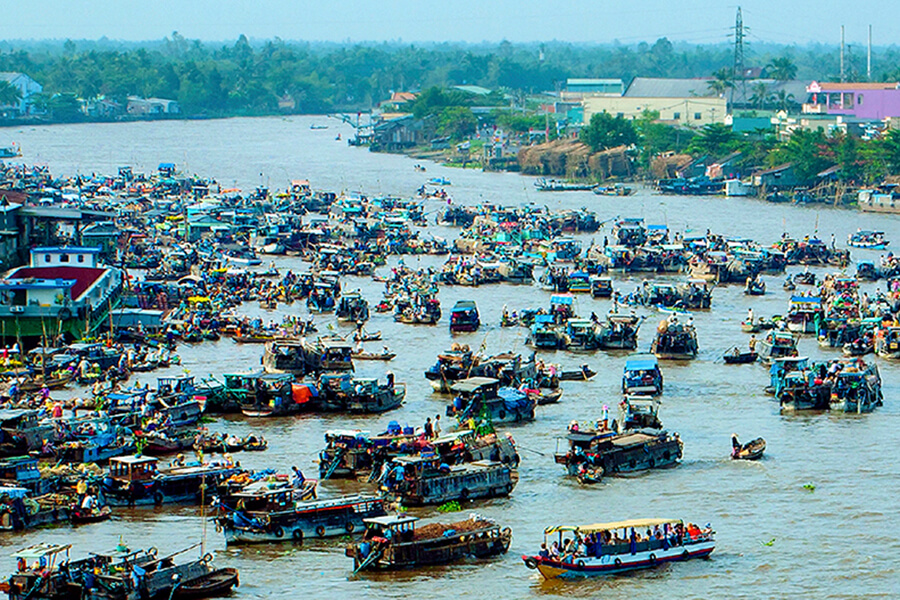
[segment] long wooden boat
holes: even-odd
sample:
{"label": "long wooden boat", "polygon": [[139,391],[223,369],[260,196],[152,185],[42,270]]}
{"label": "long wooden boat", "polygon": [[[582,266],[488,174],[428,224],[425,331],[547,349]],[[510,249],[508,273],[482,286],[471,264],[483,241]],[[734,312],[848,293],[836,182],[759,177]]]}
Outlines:
{"label": "long wooden boat", "polygon": [[536,569],[545,579],[566,578],[577,578],[626,572],[696,558],[707,558],[715,548],[714,532],[709,528],[701,529],[692,524],[684,525],[681,519],[636,519],[632,520],[579,526],[561,525],[545,529],[544,548],[550,548],[550,536],[558,535],[558,545],[563,546],[565,537],[574,539],[582,550],[570,551],[563,550],[558,556],[543,550],[539,555],[521,556],[527,568]]}
{"label": "long wooden boat", "polygon": [[742,445],[737,442],[737,438],[733,436],[733,449],[731,457],[736,460],[757,460],[761,458],[766,448],[766,443],[764,439],[760,437]]}
{"label": "long wooden boat", "polygon": [[208,598],[226,595],[232,588],[239,585],[239,572],[233,568],[220,568],[182,584],[174,589],[172,594],[174,598],[188,599],[195,598]]}
{"label": "long wooden boat", "polygon": [[362,542],[347,547],[345,554],[354,559],[354,571],[405,568],[450,563],[467,557],[483,559],[507,553],[512,537],[511,528],[502,528],[495,522],[479,516],[473,516],[467,520],[448,524],[434,523],[417,526],[418,518],[407,515],[393,515],[364,520],[366,528]]}

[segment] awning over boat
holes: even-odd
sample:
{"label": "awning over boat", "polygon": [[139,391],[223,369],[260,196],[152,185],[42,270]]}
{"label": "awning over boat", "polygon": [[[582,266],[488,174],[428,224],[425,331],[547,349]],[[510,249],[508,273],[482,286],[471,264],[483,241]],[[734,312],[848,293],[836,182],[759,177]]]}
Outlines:
{"label": "awning over boat", "polygon": [[647,518],[643,519],[637,519],[614,522],[575,526],[557,526],[546,528],[544,534],[550,534],[558,532],[576,532],[585,534],[631,528],[640,529],[667,524],[678,524],[682,523],[682,519],[656,519]]}

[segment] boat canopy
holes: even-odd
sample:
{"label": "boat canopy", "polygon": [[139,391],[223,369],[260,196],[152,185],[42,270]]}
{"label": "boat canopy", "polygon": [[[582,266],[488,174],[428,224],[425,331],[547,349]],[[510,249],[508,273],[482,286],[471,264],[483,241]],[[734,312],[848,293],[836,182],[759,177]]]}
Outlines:
{"label": "boat canopy", "polygon": [[645,355],[626,359],[625,371],[650,370],[657,368],[658,364],[658,360],[656,356],[652,355]]}
{"label": "boat canopy", "polygon": [[70,544],[61,545],[55,544],[40,543],[18,551],[12,555],[13,558],[32,559],[37,559],[67,551],[71,548]]}
{"label": "boat canopy", "polygon": [[573,304],[573,300],[574,300],[573,296],[561,296],[555,295],[551,297],[551,302],[550,300],[551,305],[569,305]]}
{"label": "boat canopy", "polygon": [[659,519],[647,518],[645,519],[636,519],[614,522],[575,526],[568,526],[564,525],[551,527],[545,529],[544,533],[549,534],[560,532],[576,532],[585,534],[622,529],[652,527],[667,524],[681,524],[683,519]]}

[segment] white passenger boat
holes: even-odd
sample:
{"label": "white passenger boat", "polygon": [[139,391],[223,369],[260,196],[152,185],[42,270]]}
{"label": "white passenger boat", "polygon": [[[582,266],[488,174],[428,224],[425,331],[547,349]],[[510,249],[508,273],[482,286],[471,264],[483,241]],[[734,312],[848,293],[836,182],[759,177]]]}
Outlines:
{"label": "white passenger boat", "polygon": [[545,529],[545,540],[538,555],[522,557],[527,567],[539,570],[544,579],[575,578],[625,572],[693,558],[707,558],[715,547],[714,533],[709,526],[701,528],[693,524],[685,525],[681,519],[637,519],[625,521],[578,526],[556,526]]}

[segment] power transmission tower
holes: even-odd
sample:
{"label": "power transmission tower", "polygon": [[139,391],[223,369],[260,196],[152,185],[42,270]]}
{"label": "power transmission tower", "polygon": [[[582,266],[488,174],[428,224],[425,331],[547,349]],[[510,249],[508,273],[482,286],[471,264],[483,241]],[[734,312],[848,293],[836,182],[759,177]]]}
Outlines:
{"label": "power transmission tower", "polygon": [[731,93],[730,102],[733,106],[735,98],[735,90],[739,81],[741,86],[740,93],[740,101],[746,104],[746,85],[744,59],[744,37],[749,28],[744,28],[741,9],[739,5],[737,10],[735,26],[733,27],[735,43]]}

